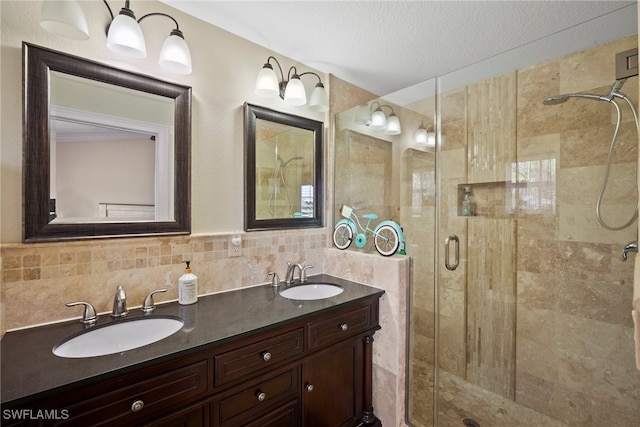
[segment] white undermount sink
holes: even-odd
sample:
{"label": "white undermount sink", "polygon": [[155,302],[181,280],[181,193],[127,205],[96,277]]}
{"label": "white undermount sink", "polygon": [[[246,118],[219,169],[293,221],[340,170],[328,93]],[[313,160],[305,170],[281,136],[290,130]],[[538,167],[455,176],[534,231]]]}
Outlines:
{"label": "white undermount sink", "polygon": [[344,289],[338,285],[327,283],[308,283],[287,288],[281,291],[280,295],[286,298],[294,300],[314,300],[323,299],[335,296],[343,292]]}
{"label": "white undermount sink", "polygon": [[161,340],[173,334],[182,328],[184,323],[180,318],[169,316],[150,316],[122,320],[103,325],[96,326],[69,337],[53,348],[53,353],[57,356],[67,358],[83,358],[100,356],[122,352],[144,346]]}

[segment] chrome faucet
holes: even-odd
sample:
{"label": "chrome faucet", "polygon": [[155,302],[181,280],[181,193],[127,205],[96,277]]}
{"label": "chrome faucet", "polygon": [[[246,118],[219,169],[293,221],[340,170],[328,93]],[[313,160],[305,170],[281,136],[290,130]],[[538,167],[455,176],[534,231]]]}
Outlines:
{"label": "chrome faucet", "polygon": [[300,271],[302,275],[303,268],[300,264],[296,263],[287,263],[287,270],[285,276],[285,284],[290,285],[292,284],[294,280],[295,270],[297,267]]}
{"label": "chrome faucet", "polygon": [[128,312],[126,304],[126,294],[122,286],[118,286],[114,299],[113,305],[113,309],[111,315],[111,317],[117,318],[126,316]]}
{"label": "chrome faucet", "polygon": [[315,266],[311,265],[307,266],[303,263],[302,264],[298,263],[287,263],[288,267],[285,277],[285,282],[287,285],[291,285],[295,279],[295,271],[296,267],[300,272],[299,279],[300,283],[305,283],[307,280],[306,274],[306,270],[313,268]]}
{"label": "chrome faucet", "polygon": [[632,241],[625,246],[621,253],[621,259],[623,262],[626,261],[628,256],[628,252],[638,252],[638,248],[637,241]]}

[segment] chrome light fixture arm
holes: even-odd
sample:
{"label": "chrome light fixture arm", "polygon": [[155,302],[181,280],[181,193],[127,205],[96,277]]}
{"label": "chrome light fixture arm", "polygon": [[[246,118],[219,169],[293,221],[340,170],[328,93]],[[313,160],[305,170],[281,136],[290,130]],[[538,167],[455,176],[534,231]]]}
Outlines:
{"label": "chrome light fixture arm", "polygon": [[175,24],[175,28],[171,32],[162,47],[160,53],[159,65],[165,70],[178,74],[190,74],[192,70],[190,50],[184,39],[183,34],[176,19],[165,13],[157,12],[149,13],[136,20],[135,14],[130,8],[130,1],[126,0],[124,6],[120,11],[119,15],[115,16],[107,1],[102,0],[107,8],[111,17],[111,21],[107,27],[107,45],[112,51],[136,58],[144,58],[146,54],[146,48],[143,34],[139,24],[145,19],[151,16],[163,16],[172,20]]}
{"label": "chrome light fixture arm", "polygon": [[[314,75],[318,80],[308,105],[309,109],[319,112],[325,112],[329,110],[329,104],[328,97],[320,76],[317,73],[309,71],[298,73],[297,66],[292,66],[288,69],[286,77],[283,68],[275,56],[269,56],[261,71],[258,76],[256,84],[256,94],[263,96],[278,96],[290,105],[298,106],[307,104],[307,99],[305,91],[300,78],[305,75]],[[280,78],[278,78],[271,63],[271,59],[275,62],[280,73]]]}
{"label": "chrome light fixture arm", "polygon": [[[115,17],[113,13],[112,10],[106,0],[103,0],[103,2],[107,8],[109,13],[111,17],[111,20],[112,22]],[[132,13],[132,12],[129,8],[129,0],[127,0],[123,9],[125,9]],[[108,26],[107,27],[108,29]]]}
{"label": "chrome light fixture arm", "polygon": [[[306,72],[304,72],[298,75],[298,77],[301,77],[305,75],[311,75],[315,76],[318,80],[318,82],[315,87],[319,87],[324,88],[321,78],[317,73],[309,71]],[[291,67],[294,68],[295,70],[295,67]]]}
{"label": "chrome light fixture arm", "polygon": [[176,27],[174,30],[172,30],[170,35],[176,35],[184,39],[184,36],[182,32],[179,28],[179,25],[176,19],[169,15],[164,13],[158,12],[152,12],[154,13],[150,13],[143,16],[139,19],[136,21],[139,23],[146,18],[152,16],[162,16],[166,17],[170,19],[175,23]]}
{"label": "chrome light fixture arm", "polygon": [[[177,35],[184,38],[182,31],[179,28],[179,24],[176,19],[169,15],[165,13],[158,12],[154,12],[145,15],[135,21],[141,23],[145,18],[156,15],[164,16],[170,19],[175,23],[176,27],[172,32],[171,35]],[[124,6],[119,13],[129,16],[134,19],[136,19],[134,14],[130,7],[130,0],[126,0]],[[110,15],[112,22],[115,18],[115,15],[106,0],[103,0],[103,2],[107,8]],[[107,27],[107,32],[109,27],[110,23]]]}
{"label": "chrome light fixture arm", "polygon": [[279,97],[284,100],[284,95],[287,84],[290,77],[291,68],[295,67],[291,67],[288,74],[287,79],[285,79],[283,70],[281,65],[277,59],[273,56],[269,56],[266,63],[264,64],[263,68],[267,68],[273,70],[273,66],[271,65],[270,60],[274,61],[278,67],[281,77],[279,84],[278,83],[279,89]]}

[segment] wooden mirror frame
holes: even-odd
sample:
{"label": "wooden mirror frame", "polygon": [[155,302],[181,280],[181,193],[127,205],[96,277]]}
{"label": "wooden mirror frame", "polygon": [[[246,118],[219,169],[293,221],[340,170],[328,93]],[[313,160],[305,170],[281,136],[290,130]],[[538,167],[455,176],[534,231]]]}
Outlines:
{"label": "wooden mirror frame", "polygon": [[[189,234],[191,226],[190,182],[191,124],[191,88],[122,70],[74,56],[33,45],[23,42],[23,242],[32,242],[89,239],[94,238]],[[49,98],[49,71],[54,71],[170,98],[175,101],[174,120],[174,216],[172,221],[105,222],[71,223],[51,223],[49,215],[50,183]]]}
{"label": "wooden mirror frame", "polygon": [[[245,185],[245,231],[254,231],[276,229],[315,228],[323,226],[324,200],[323,160],[324,124],[318,121],[289,114],[246,103],[244,109]],[[256,123],[257,119],[265,120],[308,130],[313,132],[314,142],[313,152],[314,156],[314,213],[312,217],[290,218],[256,219]]]}

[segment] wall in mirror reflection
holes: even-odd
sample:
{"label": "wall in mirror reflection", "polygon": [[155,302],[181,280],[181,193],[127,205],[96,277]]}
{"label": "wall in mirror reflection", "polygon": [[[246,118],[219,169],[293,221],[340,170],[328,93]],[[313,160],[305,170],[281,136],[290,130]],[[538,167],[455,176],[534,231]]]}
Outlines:
{"label": "wall in mirror reflection", "polygon": [[50,184],[50,219],[56,223],[68,223],[173,220],[173,163],[174,139],[173,130],[174,104],[172,99],[52,71],[51,76],[50,153],[51,169]]}
{"label": "wall in mirror reflection", "polygon": [[312,217],[314,213],[313,187],[314,177],[314,132],[309,130],[294,127],[266,120],[256,119],[256,219],[260,220],[278,218],[297,218]]}

